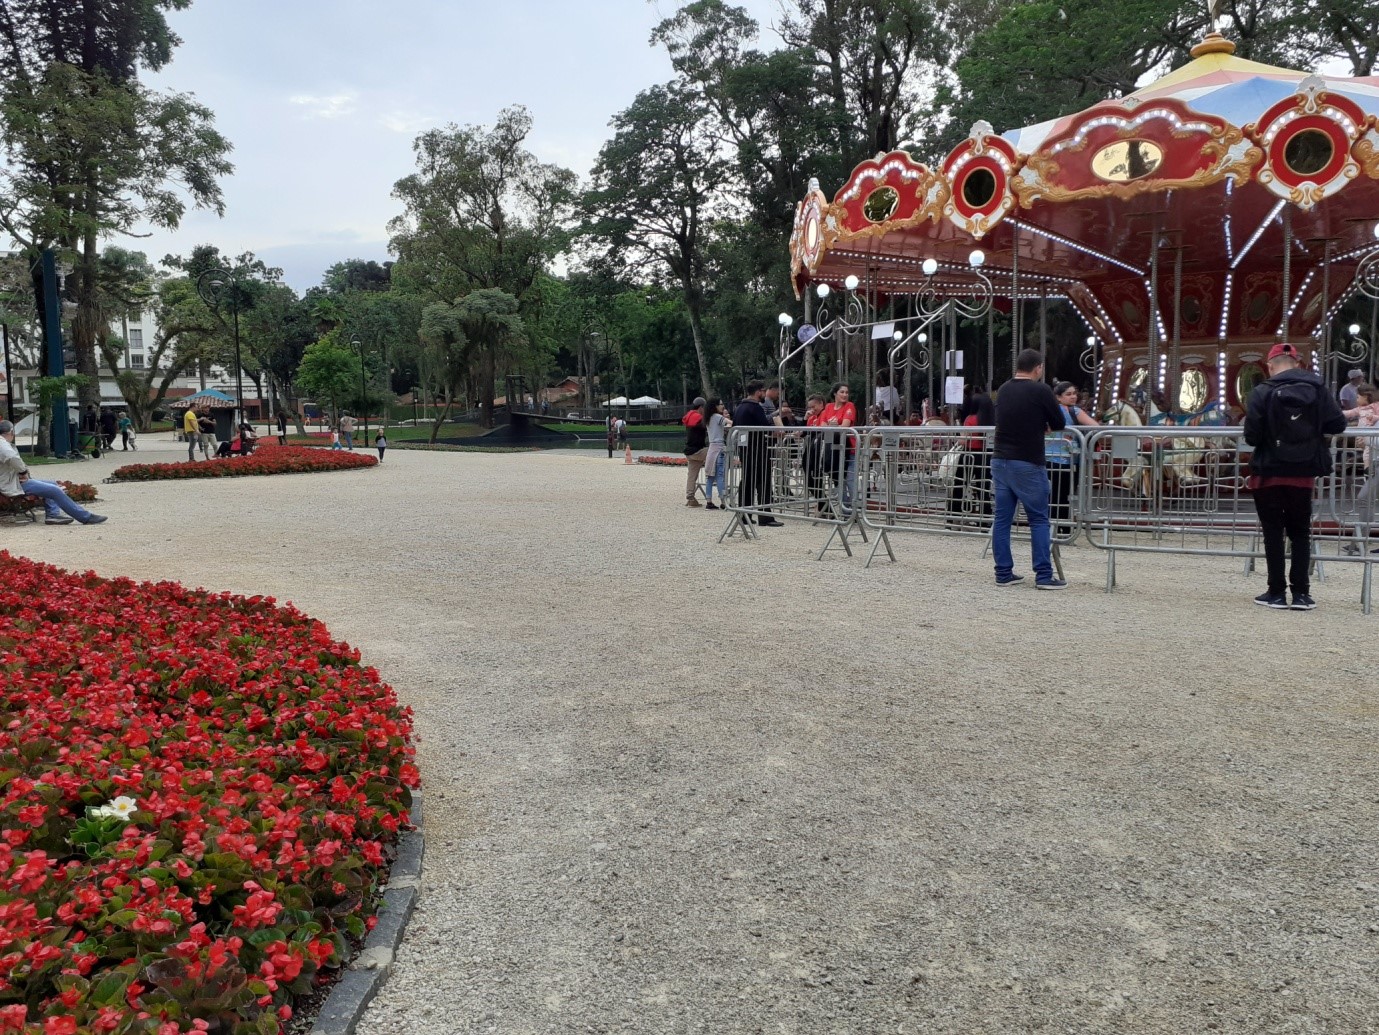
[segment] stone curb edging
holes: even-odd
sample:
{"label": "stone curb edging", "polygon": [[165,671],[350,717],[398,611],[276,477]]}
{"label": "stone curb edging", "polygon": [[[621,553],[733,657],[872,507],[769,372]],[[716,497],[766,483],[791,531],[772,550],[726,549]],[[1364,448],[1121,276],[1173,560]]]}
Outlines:
{"label": "stone curb edging", "polygon": [[322,1005],[309,1035],[352,1035],[366,1008],[383,985],[391,971],[394,957],[418,898],[424,853],[423,796],[421,789],[413,792],[410,820],[413,829],[400,835],[397,856],[390,870],[378,915],[378,923],[366,939],[362,950],[349,965]]}

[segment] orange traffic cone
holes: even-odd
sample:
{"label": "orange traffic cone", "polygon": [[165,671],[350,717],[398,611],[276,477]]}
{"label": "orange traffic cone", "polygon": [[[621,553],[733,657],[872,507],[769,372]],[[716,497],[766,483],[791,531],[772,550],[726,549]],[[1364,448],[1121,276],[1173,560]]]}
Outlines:
{"label": "orange traffic cone", "polygon": [[633,464],[632,450],[631,450],[630,441],[625,448],[625,464],[629,465]]}

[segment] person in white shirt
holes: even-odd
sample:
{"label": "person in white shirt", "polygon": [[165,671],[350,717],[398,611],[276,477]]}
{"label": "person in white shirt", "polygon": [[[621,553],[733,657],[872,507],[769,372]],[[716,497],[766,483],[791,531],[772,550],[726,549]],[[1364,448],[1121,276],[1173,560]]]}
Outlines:
{"label": "person in white shirt", "polygon": [[1339,392],[1339,402],[1342,410],[1348,410],[1355,409],[1358,405],[1358,390],[1364,379],[1364,371],[1355,367],[1348,372],[1348,383],[1342,386]]}
{"label": "person in white shirt", "polygon": [[72,501],[60,485],[33,478],[14,444],[14,424],[4,419],[0,424],[0,494],[7,496],[31,495],[43,499],[46,524],[55,525],[69,524],[75,521],[85,524],[97,524],[107,520],[106,516],[94,514]]}

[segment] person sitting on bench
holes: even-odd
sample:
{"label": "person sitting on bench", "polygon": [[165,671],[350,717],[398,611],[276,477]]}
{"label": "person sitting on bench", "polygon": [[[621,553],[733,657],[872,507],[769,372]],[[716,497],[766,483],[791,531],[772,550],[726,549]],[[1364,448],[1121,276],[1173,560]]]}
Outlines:
{"label": "person sitting on bench", "polygon": [[75,521],[85,524],[97,524],[107,520],[106,516],[94,514],[72,501],[60,485],[33,478],[13,443],[15,438],[14,425],[6,420],[0,420],[0,494],[12,497],[31,495],[43,500],[47,524],[54,525],[69,524]]}

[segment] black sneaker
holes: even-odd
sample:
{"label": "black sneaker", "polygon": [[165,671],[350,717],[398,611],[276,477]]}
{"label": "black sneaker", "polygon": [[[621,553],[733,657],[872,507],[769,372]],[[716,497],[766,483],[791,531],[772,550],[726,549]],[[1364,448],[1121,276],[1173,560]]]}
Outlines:
{"label": "black sneaker", "polygon": [[1292,597],[1291,609],[1296,610],[1311,610],[1316,608],[1316,602],[1308,593],[1294,593]]}
{"label": "black sneaker", "polygon": [[74,519],[70,516],[62,515],[63,516],[45,517],[45,524],[52,525],[64,525],[72,523]]}
{"label": "black sneaker", "polygon": [[1025,576],[1012,573],[996,576],[996,586],[1011,586],[1023,583],[1025,580]]}
{"label": "black sneaker", "polygon": [[716,510],[721,509],[711,501],[705,504],[705,509],[710,510]]}
{"label": "black sneaker", "polygon": [[106,515],[92,514],[81,523],[88,525],[103,523],[109,519]]}
{"label": "black sneaker", "polygon": [[1052,591],[1063,590],[1068,587],[1068,583],[1064,580],[1055,578],[1036,582],[1036,589]]}
{"label": "black sneaker", "polygon": [[1285,594],[1275,594],[1266,592],[1254,598],[1254,603],[1258,605],[1276,609],[1289,609],[1289,604]]}

